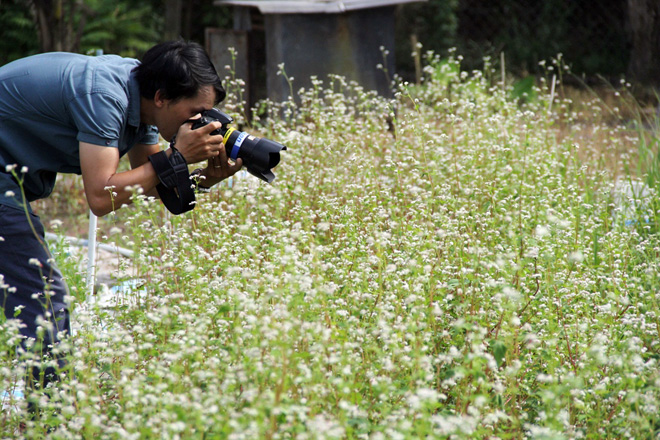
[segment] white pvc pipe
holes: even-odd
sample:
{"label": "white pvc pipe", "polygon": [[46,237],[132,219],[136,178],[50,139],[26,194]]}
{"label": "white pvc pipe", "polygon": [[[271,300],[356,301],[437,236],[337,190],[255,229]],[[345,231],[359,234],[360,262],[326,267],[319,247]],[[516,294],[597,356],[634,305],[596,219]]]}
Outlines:
{"label": "white pvc pipe", "polygon": [[87,290],[90,295],[94,295],[95,275],[96,244],[96,239],[97,217],[90,210],[88,240],[88,255],[87,278],[87,285],[86,283]]}

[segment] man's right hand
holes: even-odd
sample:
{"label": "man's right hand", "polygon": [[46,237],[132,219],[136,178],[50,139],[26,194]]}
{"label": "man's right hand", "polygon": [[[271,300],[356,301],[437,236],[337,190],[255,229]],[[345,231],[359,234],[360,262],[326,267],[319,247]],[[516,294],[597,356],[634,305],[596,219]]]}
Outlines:
{"label": "man's right hand", "polygon": [[[195,163],[217,157],[224,148],[223,139],[223,135],[210,135],[210,133],[222,127],[221,123],[217,121],[213,121],[208,124],[193,130],[191,128],[192,122],[187,121],[179,129],[176,135],[175,148],[181,153],[188,163]],[[196,115],[193,119],[201,118],[201,115]]]}

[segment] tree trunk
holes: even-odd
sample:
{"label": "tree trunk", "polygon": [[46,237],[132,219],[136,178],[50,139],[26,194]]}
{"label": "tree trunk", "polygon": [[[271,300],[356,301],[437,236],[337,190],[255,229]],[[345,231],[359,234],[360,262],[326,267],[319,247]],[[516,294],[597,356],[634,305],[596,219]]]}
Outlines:
{"label": "tree trunk", "polygon": [[39,46],[41,52],[62,51],[61,43],[58,43],[57,35],[58,33],[58,25],[56,17],[57,11],[55,11],[59,3],[61,7],[61,0],[32,0],[32,6],[33,14],[36,22],[39,36]]}
{"label": "tree trunk", "polygon": [[[90,12],[84,6],[80,0],[30,0],[31,6],[34,19],[37,25],[40,51],[45,52],[62,51],[79,52],[80,41],[87,16]],[[79,22],[75,24],[74,17],[79,16]],[[78,9],[82,9],[82,14],[78,14]]]}
{"label": "tree trunk", "polygon": [[643,85],[656,87],[660,86],[660,2],[656,0],[628,0],[628,7],[629,29],[632,47],[628,68],[628,77],[632,80]]}
{"label": "tree trunk", "polygon": [[182,2],[181,0],[165,0],[165,29],[164,36],[165,40],[178,40],[181,36],[181,24]]}

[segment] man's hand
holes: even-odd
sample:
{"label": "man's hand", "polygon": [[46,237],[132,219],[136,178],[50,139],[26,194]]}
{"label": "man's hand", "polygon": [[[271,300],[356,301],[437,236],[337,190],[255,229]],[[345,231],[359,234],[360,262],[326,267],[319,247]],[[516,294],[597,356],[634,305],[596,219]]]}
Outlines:
{"label": "man's hand", "polygon": [[[199,182],[202,187],[210,187],[227,178],[232,176],[242,168],[242,159],[237,159],[236,163],[232,163],[228,160],[222,135],[210,135],[210,133],[222,127],[221,123],[217,121],[213,121],[208,124],[193,130],[191,128],[191,122],[184,123],[179,129],[177,133],[175,148],[182,154],[188,163],[196,163],[204,160],[208,160],[207,167],[203,169],[201,175],[205,177]],[[202,116],[197,114],[194,120]]]}
{"label": "man's hand", "polygon": [[[211,132],[222,127],[221,123],[217,121],[213,121],[206,125],[193,130],[191,128],[192,123],[188,121],[181,126],[177,133],[175,147],[183,156],[187,163],[195,163],[216,157],[222,152],[224,153],[223,137],[220,135],[210,135]],[[202,117],[198,113],[195,118]]]}
{"label": "man's hand", "polygon": [[235,163],[231,163],[227,158],[226,152],[224,144],[221,144],[221,148],[218,155],[209,159],[208,162],[207,167],[203,169],[201,175],[206,178],[200,181],[201,187],[210,187],[227,178],[232,176],[242,168],[242,159],[237,159]]}

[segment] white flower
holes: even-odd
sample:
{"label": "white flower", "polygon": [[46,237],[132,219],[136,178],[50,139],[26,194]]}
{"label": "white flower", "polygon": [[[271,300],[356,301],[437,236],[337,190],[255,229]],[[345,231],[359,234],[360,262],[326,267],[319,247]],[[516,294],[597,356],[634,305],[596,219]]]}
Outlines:
{"label": "white flower", "polygon": [[6,197],[10,198],[15,196],[15,193],[13,191],[9,190],[5,192],[5,197]]}
{"label": "white flower", "polygon": [[7,173],[11,173],[17,166],[16,164],[9,164],[11,165],[6,165],[5,169]]}
{"label": "white flower", "polygon": [[539,251],[538,247],[531,247],[525,252],[525,256],[529,258],[538,258]]}
{"label": "white flower", "polygon": [[542,238],[546,236],[550,233],[549,228],[546,226],[541,225],[537,225],[535,229],[535,235],[540,238]]}
{"label": "white flower", "polygon": [[516,302],[520,301],[521,297],[521,295],[519,291],[513,288],[506,286],[508,287],[504,287],[503,292],[503,293],[507,299],[508,298],[511,302]]}
{"label": "white flower", "polygon": [[571,253],[570,253],[568,258],[569,262],[580,263],[584,260],[584,256],[582,252],[580,251],[575,251]]}

